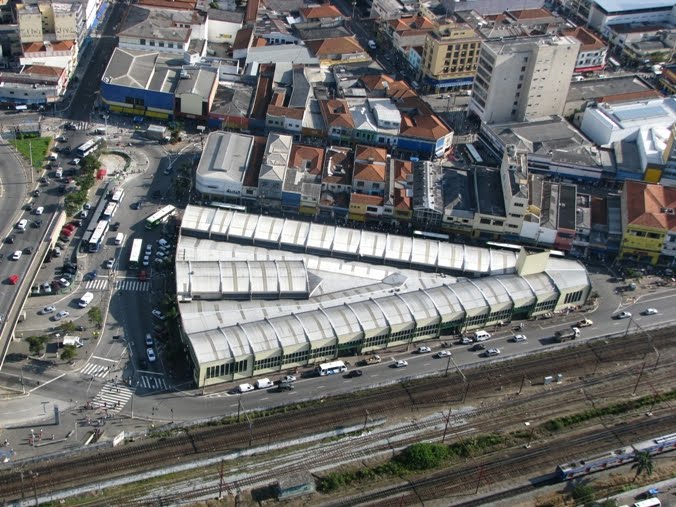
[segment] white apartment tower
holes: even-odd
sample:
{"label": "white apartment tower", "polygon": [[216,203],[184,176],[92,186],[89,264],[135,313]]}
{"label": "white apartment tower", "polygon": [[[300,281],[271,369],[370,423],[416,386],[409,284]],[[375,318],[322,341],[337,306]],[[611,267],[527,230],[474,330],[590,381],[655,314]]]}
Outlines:
{"label": "white apartment tower", "polygon": [[524,122],[530,119],[562,114],[577,59],[580,42],[571,37],[548,35],[549,36],[523,37],[483,42],[473,86],[470,109],[486,123]]}

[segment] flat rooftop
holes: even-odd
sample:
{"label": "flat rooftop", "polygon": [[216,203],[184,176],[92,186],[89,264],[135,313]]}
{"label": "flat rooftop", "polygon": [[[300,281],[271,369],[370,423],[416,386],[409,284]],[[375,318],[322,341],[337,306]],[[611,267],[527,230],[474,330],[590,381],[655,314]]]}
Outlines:
{"label": "flat rooftop", "polygon": [[631,75],[602,79],[589,79],[584,81],[574,82],[570,84],[567,102],[584,101],[594,100],[599,98],[632,93],[650,91],[652,87],[636,75]]}
{"label": "flat rooftop", "polygon": [[499,169],[488,168],[481,166],[474,167],[474,181],[475,181],[479,213],[494,216],[505,216],[504,196],[503,193],[500,173]]}
{"label": "flat rooftop", "polygon": [[248,135],[226,132],[213,132],[208,135],[197,169],[197,176],[212,179],[221,179],[239,183],[243,182],[246,171],[250,153],[253,143],[253,137]]}

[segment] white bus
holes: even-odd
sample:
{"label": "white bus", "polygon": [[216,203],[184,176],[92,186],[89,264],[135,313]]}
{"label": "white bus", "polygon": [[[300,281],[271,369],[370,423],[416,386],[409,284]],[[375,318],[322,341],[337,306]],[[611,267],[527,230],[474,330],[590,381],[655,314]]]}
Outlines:
{"label": "white bus", "polygon": [[77,147],[76,151],[77,157],[83,158],[95,151],[98,145],[99,139],[92,139],[88,141]]}
{"label": "white bus", "polygon": [[172,205],[167,205],[146,219],[145,228],[148,229],[153,229],[158,225],[164,222],[171,216],[175,214],[176,208]]}
{"label": "white bus", "polygon": [[113,193],[112,198],[111,196],[111,201],[115,203],[120,203],[122,200],[124,196],[124,190],[122,189],[116,189]]}
{"label": "white bus", "polygon": [[96,228],[93,233],[89,241],[89,252],[93,253],[99,251],[109,227],[109,222],[106,220],[102,220],[97,223]]}
{"label": "white bus", "polygon": [[102,214],[101,219],[110,221],[115,214],[118,208],[118,203],[114,202],[110,202],[106,207]]}
{"label": "white bus", "polygon": [[473,163],[476,164],[480,164],[484,163],[482,158],[476,149],[473,144],[469,143],[464,146],[465,147],[471,158]]}
{"label": "white bus", "polygon": [[133,240],[129,260],[128,269],[137,269],[141,258],[142,250],[142,239],[138,238]]}
{"label": "white bus", "polygon": [[332,361],[334,362],[325,363],[321,364],[316,367],[316,373],[321,376],[337,374],[347,371],[347,367],[343,361]]}

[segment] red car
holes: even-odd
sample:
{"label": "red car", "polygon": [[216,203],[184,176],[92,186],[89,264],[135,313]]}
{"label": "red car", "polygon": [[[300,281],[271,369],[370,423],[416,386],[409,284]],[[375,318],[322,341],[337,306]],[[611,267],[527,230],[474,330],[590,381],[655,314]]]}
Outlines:
{"label": "red car", "polygon": [[18,283],[19,279],[19,275],[13,274],[8,277],[8,283],[12,285],[16,285]]}

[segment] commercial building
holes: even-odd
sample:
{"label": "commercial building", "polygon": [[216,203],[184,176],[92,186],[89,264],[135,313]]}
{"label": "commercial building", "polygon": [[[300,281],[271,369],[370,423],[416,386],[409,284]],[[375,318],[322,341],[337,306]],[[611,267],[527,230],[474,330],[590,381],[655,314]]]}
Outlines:
{"label": "commercial building", "polygon": [[580,42],[580,46],[574,70],[577,73],[593,72],[601,70],[605,67],[605,62],[608,49],[605,43],[598,37],[584,27],[579,27],[569,30],[564,30],[563,34],[574,38]]}
{"label": "commercial building", "polygon": [[529,120],[562,113],[578,54],[580,42],[570,37],[560,36],[545,36],[539,37],[506,39],[502,41],[486,41],[482,44],[469,109],[483,121],[490,124]]}
{"label": "commercial building", "polygon": [[676,265],[676,188],[634,181],[626,181],[623,188],[621,213],[623,234],[619,258],[672,266]]}
{"label": "commercial building", "polygon": [[626,166],[627,172],[618,171],[618,178],[644,179],[649,182],[659,182],[664,168],[663,156],[671,131],[671,127],[676,121],[676,99],[670,97],[615,105],[601,103],[595,108],[590,107],[586,109],[582,118],[581,131],[599,146],[612,147],[620,161],[626,159],[627,163],[618,165]]}
{"label": "commercial building", "polygon": [[563,114],[566,118],[575,115],[574,121],[578,124],[584,111],[589,104],[608,103],[619,103],[660,98],[662,95],[643,79],[637,75],[623,75],[619,76],[612,76],[602,79],[587,79],[580,81],[575,81],[571,83]]}
{"label": "commercial building", "polygon": [[421,82],[424,87],[438,92],[456,88],[469,88],[473,81],[479,59],[481,39],[469,24],[448,23],[436,27],[432,32],[427,34],[423,49],[421,68]]}
{"label": "commercial building", "polygon": [[85,17],[82,4],[78,2],[70,3],[61,3],[47,1],[34,4],[16,3],[16,11],[20,37],[22,43],[53,41],[76,41],[81,44],[86,34]]}
{"label": "commercial building", "polygon": [[263,216],[235,213],[228,210],[190,206],[185,211],[176,257],[181,331],[193,369],[195,385],[205,386],[307,366],[345,356],[435,339],[442,334],[471,330],[585,303],[590,291],[589,278],[581,263],[548,256],[547,252],[534,254],[481,248]]}
{"label": "commercial building", "polygon": [[197,191],[207,198],[211,199],[229,201],[238,203],[241,195],[246,172],[249,166],[254,142],[253,136],[228,132],[212,132],[207,137],[197,169],[195,178]]}
{"label": "commercial building", "polygon": [[607,27],[615,24],[626,23],[655,23],[668,22],[673,15],[673,9],[674,5],[673,0],[642,0],[638,3],[633,0],[592,0],[588,21],[590,27],[601,33],[605,36],[607,35]]}

